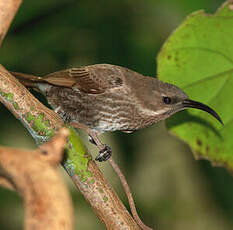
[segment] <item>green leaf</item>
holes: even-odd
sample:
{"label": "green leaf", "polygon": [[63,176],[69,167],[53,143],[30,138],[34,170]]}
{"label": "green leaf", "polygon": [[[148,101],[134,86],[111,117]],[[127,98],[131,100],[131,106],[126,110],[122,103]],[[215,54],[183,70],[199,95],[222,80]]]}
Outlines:
{"label": "green leaf", "polygon": [[158,65],[158,75],[160,80],[174,84],[183,89],[191,99],[207,104],[215,110],[221,117],[225,125],[223,126],[207,113],[195,109],[191,109],[177,113],[167,121],[167,125],[170,130],[190,145],[196,157],[200,157],[208,159],[213,163],[223,165],[232,170],[233,168],[233,3],[228,1],[214,14],[206,14],[203,10],[192,13],[184,21],[172,34],[165,43],[160,52],[157,59]]}

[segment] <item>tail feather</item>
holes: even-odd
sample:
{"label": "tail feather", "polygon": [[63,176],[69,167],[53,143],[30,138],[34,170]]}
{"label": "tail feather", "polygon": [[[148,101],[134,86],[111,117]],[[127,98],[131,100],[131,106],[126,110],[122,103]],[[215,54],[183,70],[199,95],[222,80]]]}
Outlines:
{"label": "tail feather", "polygon": [[27,87],[31,87],[33,88],[35,87],[35,83],[44,82],[43,78],[41,78],[41,77],[29,74],[22,73],[16,72],[11,72],[13,71],[9,72],[15,77],[24,85]]}

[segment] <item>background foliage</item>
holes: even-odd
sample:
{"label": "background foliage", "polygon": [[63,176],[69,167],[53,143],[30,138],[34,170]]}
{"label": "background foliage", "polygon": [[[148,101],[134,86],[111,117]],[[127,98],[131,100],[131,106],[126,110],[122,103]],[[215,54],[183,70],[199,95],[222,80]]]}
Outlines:
{"label": "background foliage", "polygon": [[[8,70],[27,72],[41,75],[74,66],[85,65],[97,63],[110,63],[124,66],[146,75],[156,76],[156,65],[155,58],[162,45],[169,35],[184,19],[190,13],[199,9],[204,9],[208,12],[214,12],[224,2],[220,0],[197,0],[193,1],[161,0],[154,1],[130,0],[119,1],[111,0],[84,0],[53,0],[33,1],[25,0],[3,45],[0,54],[1,62]],[[132,134],[111,133],[103,135],[104,141],[112,146],[114,155],[124,171],[133,190],[139,212],[145,221],[152,226],[158,225],[161,230],[166,229],[231,230],[233,222],[233,179],[225,169],[212,167],[207,161],[195,161],[188,146],[168,134],[163,123],[161,123]],[[34,142],[23,126],[1,105],[0,110],[1,121],[0,145],[34,148]],[[0,229],[22,229],[22,202],[16,194],[0,188]],[[69,179],[66,177],[74,202],[77,229],[104,229],[83,198],[75,189]],[[118,180],[105,162],[101,167],[109,181],[127,204]],[[96,148],[90,145],[93,153],[97,153]],[[86,140],[84,133],[82,138]]]}

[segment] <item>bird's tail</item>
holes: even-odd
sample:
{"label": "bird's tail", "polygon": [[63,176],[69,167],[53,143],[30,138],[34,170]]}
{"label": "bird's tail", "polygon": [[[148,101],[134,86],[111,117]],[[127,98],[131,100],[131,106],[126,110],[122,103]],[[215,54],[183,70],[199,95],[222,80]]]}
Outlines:
{"label": "bird's tail", "polygon": [[36,84],[35,83],[45,82],[42,77],[37,76],[29,74],[22,73],[16,72],[10,72],[13,76],[17,78],[20,82],[21,83],[25,86],[27,87],[34,88],[36,87]]}

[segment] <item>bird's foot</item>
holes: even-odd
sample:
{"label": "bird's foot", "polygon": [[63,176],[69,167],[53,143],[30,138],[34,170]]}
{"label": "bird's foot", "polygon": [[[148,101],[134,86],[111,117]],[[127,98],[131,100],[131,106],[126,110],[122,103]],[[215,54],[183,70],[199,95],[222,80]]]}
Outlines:
{"label": "bird's foot", "polygon": [[71,121],[72,120],[70,115],[64,111],[62,110],[60,106],[59,106],[53,111],[56,113],[60,116],[60,119],[61,117],[63,121],[67,123],[70,123]]}
{"label": "bird's foot", "polygon": [[99,153],[95,159],[95,160],[100,162],[107,161],[111,156],[112,152],[111,148],[107,145],[105,145],[104,148],[99,151]]}
{"label": "bird's foot", "polygon": [[98,137],[98,133],[95,131],[89,129],[89,128],[82,124],[75,122],[71,122],[71,126],[73,126],[75,128],[80,128],[86,130],[88,133],[88,139],[91,143],[96,145],[99,149],[100,150],[98,155],[96,156],[95,160],[100,162],[107,161],[111,156],[112,152],[111,148],[107,145],[105,145],[100,141]]}

